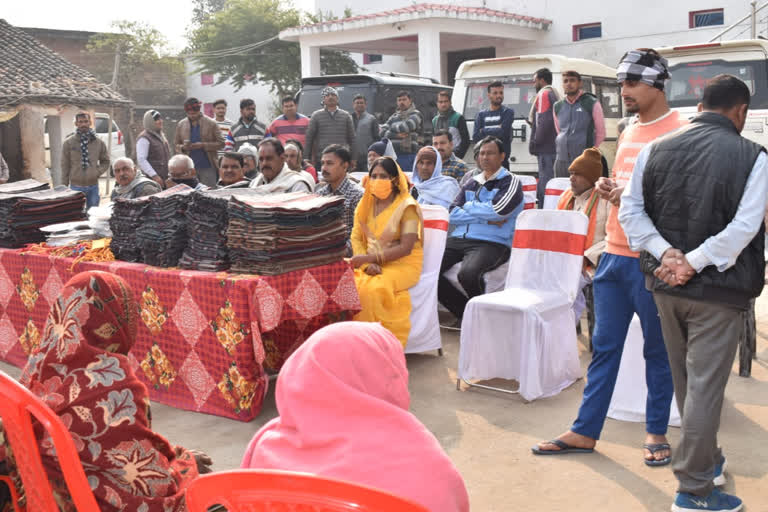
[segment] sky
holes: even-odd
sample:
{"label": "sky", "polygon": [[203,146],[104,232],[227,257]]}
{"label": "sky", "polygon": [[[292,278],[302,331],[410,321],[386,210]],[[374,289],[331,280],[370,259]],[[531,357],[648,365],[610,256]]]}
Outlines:
{"label": "sky", "polygon": [[[71,1],[53,0],[1,0],[0,5],[0,17],[15,26],[68,30],[99,31],[109,31],[111,22],[118,20],[141,21],[148,23],[162,32],[173,50],[179,51],[186,47],[185,32],[191,20],[192,12],[192,0],[97,0],[79,4]],[[310,9],[315,3],[311,0],[294,0],[294,5],[303,9]]]}

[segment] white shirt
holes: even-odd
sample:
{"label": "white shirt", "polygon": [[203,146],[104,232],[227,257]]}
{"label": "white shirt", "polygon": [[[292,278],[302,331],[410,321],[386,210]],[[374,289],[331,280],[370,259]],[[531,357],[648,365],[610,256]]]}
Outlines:
{"label": "white shirt", "polygon": [[157,173],[150,164],[147,159],[149,151],[150,145],[149,141],[144,136],[143,138],[138,139],[136,149],[138,166],[145,175],[151,178],[157,175]]}
{"label": "white shirt", "polygon": [[[757,159],[749,176],[735,216],[731,222],[719,233],[708,238],[698,247],[686,254],[687,261],[698,273],[710,265],[715,265],[719,271],[723,272],[734,265],[739,255],[756,235],[764,218],[768,193],[768,157],[762,151]],[[630,181],[622,194],[618,218],[625,232],[630,248],[634,251],[646,250],[659,260],[672,245],[662,237],[645,211],[643,193],[642,180],[649,154],[654,144],[650,142],[638,155]]]}

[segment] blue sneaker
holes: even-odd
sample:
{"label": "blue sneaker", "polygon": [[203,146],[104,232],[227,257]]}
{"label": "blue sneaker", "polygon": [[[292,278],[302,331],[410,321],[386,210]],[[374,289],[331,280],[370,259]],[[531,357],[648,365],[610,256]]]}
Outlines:
{"label": "blue sneaker", "polygon": [[715,486],[724,486],[726,483],[726,478],[724,473],[727,468],[726,458],[722,455],[721,459],[715,466],[713,482]]}
{"label": "blue sneaker", "polygon": [[691,512],[706,511],[729,512],[736,512],[741,510],[743,506],[742,500],[735,496],[727,494],[716,488],[707,496],[703,497],[687,493],[678,492],[671,508],[672,512]]}

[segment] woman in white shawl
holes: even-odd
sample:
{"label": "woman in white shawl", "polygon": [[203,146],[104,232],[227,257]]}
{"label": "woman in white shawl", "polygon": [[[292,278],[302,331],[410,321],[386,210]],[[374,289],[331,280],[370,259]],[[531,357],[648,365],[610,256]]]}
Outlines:
{"label": "woman in white shawl", "polygon": [[447,210],[459,192],[459,185],[455,178],[442,175],[442,161],[439,152],[432,146],[427,146],[418,151],[413,167],[412,180],[413,184],[412,195],[419,204],[444,206]]}

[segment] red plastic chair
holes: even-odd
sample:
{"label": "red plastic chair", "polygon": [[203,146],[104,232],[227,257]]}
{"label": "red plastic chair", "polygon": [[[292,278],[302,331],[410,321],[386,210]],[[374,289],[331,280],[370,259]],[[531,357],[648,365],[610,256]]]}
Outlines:
{"label": "red plastic chair", "polygon": [[208,474],[193,480],[187,488],[186,497],[188,512],[204,512],[213,505],[222,505],[230,512],[282,512],[286,511],[317,512],[429,512],[426,508],[412,502],[372,488],[304,473],[266,470],[234,470]]}
{"label": "red plastic chair", "polygon": [[[0,371],[0,417],[3,421],[3,429],[13,452],[23,484],[26,498],[26,510],[38,512],[59,512],[52,491],[47,474],[43,466],[32,422],[32,415],[50,435],[60,462],[63,475],[73,502],[79,512],[99,512],[99,508],[87,480],[71,435],[59,417],[34,394],[4,372]],[[14,505],[17,511],[23,510],[17,504],[13,485],[8,478],[3,478],[14,494]]]}

